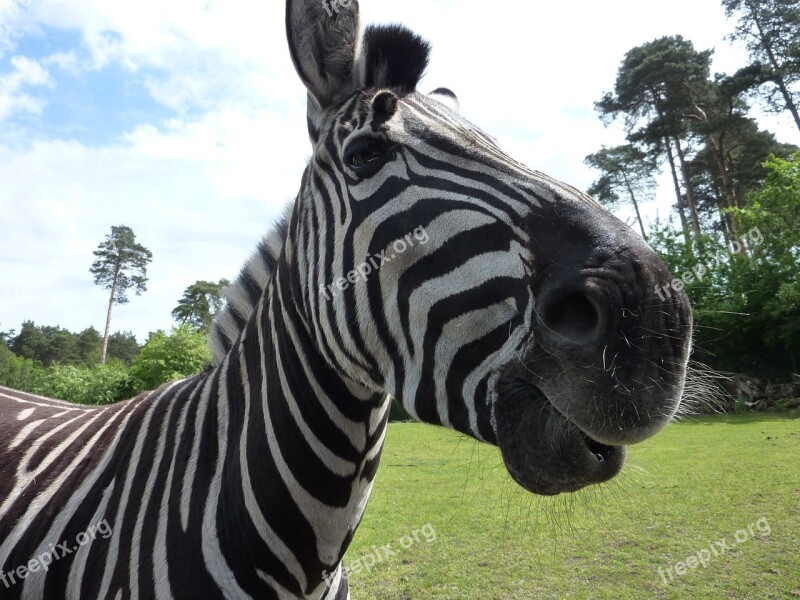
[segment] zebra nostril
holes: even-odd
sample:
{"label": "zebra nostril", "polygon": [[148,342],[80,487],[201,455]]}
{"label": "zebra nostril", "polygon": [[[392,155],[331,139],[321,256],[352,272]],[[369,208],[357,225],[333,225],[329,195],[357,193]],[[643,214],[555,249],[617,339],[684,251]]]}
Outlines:
{"label": "zebra nostril", "polygon": [[564,296],[558,297],[546,304],[540,315],[545,326],[554,333],[576,343],[585,343],[594,341],[600,327],[600,316],[594,303],[582,292],[573,292]]}
{"label": "zebra nostril", "polygon": [[547,351],[553,354],[576,357],[576,353],[590,355],[599,347],[605,345],[610,332],[609,313],[611,298],[608,289],[600,289],[595,281],[583,281],[551,282],[542,288],[536,303],[537,321],[535,334],[537,342]]}

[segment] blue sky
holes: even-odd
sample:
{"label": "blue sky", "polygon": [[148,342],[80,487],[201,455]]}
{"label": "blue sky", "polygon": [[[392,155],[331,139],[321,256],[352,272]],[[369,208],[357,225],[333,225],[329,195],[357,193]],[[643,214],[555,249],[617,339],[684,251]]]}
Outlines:
{"label": "blue sky", "polygon": [[[98,70],[81,71],[77,65],[90,60],[89,53],[81,47],[81,34],[77,31],[67,31],[43,27],[39,33],[22,37],[12,55],[6,55],[0,65],[0,70],[7,72],[13,69],[12,56],[19,56],[52,66],[48,70],[50,83],[42,86],[31,86],[31,92],[46,92],[41,110],[35,113],[23,111],[18,116],[18,123],[38,139],[55,137],[75,140],[90,146],[100,146],[111,143],[138,125],[147,123],[156,125],[175,115],[175,111],[154,100],[143,83],[141,76],[148,74],[146,70],[133,79],[129,70],[117,63]],[[63,56],[62,65],[48,57]]]}
{"label": "blue sky", "polygon": [[[171,327],[170,312],[186,287],[198,279],[232,278],[288,200],[295,195],[309,150],[305,132],[304,91],[292,69],[284,39],[282,2],[259,3],[231,0],[116,3],[93,0],[0,0],[0,331],[18,327],[24,318],[77,331],[93,325],[102,331],[107,297],[91,280],[92,251],[114,225],[127,224],[154,254],[148,292],[115,309],[111,330],[131,330],[143,341],[149,331]],[[432,62],[421,88],[449,87],[458,93],[464,115],[498,139],[504,148],[527,165],[585,189],[596,176],[582,163],[585,155],[623,140],[618,127],[603,128],[591,104],[612,86],[618,64],[627,49],[661,35],[682,34],[701,48],[715,47],[715,71],[731,71],[744,63],[747,53],[722,39],[732,28],[716,0],[676,0],[670,3],[613,0],[603,3],[521,3],[514,1],[407,0],[394,2],[362,1],[362,22],[403,22],[434,42]],[[800,136],[788,120],[765,117],[761,123],[784,141],[800,144]],[[668,188],[646,207],[648,217],[669,212]]]}

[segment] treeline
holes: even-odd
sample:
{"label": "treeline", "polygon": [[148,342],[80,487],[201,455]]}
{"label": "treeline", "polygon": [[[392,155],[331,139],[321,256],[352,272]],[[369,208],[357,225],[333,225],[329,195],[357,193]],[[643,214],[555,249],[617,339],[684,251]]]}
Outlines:
{"label": "treeline", "polygon": [[38,327],[29,321],[24,323],[20,334],[9,338],[8,334],[0,343],[0,385],[50,397],[90,404],[105,404],[132,397],[142,391],[154,389],[164,383],[200,372],[211,360],[206,334],[186,324],[177,326],[169,333],[160,330],[150,334],[145,344],[140,347],[131,333],[118,333],[109,337],[107,362],[100,363],[102,337],[92,328],[76,334],[58,327]]}
{"label": "treeline", "polygon": [[223,306],[223,291],[229,282],[223,280],[216,282],[198,281],[188,287],[171,315],[179,324],[168,333],[161,330],[151,333],[142,347],[131,332],[118,332],[108,336],[105,358],[103,354],[103,336],[92,326],[76,334],[58,326],[38,326],[31,321],[24,321],[19,331],[0,332],[0,385],[51,397],[83,403],[102,404],[130,398],[142,391],[154,389],[164,383],[200,372],[212,360],[207,338],[210,325],[215,315]]}
{"label": "treeline", "polygon": [[[0,332],[0,340],[14,353],[20,357],[37,361],[46,368],[53,364],[90,366],[100,362],[103,342],[102,335],[92,326],[78,333],[74,333],[57,326],[37,326],[33,321],[24,321],[19,332]],[[132,332],[116,332],[108,337],[108,356],[129,366],[140,350],[140,346]]]}
{"label": "treeline", "polygon": [[[800,132],[798,83],[800,79],[800,4],[795,0],[723,0],[724,11],[736,23],[731,38],[746,41],[751,61],[732,74],[711,73],[712,50],[697,50],[690,41],[676,35],[660,38],[628,50],[618,70],[613,89],[594,104],[603,122],[621,121],[627,134],[627,144],[602,149],[586,158],[586,162],[601,173],[588,192],[611,208],[629,204],[641,233],[663,257],[677,278],[653,289],[654,300],[684,288],[694,304],[696,358],[718,369],[781,379],[798,370],[800,335],[800,227],[800,154],[797,147],[780,141],[771,133],[761,129],[750,113],[753,102],[772,112],[788,112]],[[639,205],[653,195],[658,172],[667,172],[675,200],[669,223],[657,222],[646,232]]]}

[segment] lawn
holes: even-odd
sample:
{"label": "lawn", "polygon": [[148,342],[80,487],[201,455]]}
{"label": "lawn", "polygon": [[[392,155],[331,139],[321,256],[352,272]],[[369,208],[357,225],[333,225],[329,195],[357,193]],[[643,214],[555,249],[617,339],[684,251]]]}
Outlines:
{"label": "lawn", "polygon": [[419,424],[391,423],[373,494],[364,519],[347,554],[353,599],[485,598],[490,599],[579,598],[800,598],[800,413],[703,416],[673,424],[655,438],[631,448],[624,472],[612,482],[575,493],[549,498],[534,496],[519,488],[506,473],[497,450],[443,429]]}

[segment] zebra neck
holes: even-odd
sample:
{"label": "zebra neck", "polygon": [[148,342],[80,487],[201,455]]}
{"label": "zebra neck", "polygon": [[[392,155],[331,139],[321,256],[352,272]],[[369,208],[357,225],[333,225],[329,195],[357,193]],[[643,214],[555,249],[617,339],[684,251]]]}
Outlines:
{"label": "zebra neck", "polygon": [[211,374],[217,384],[219,402],[220,462],[224,466],[219,517],[232,532],[242,531],[242,522],[253,532],[249,557],[271,555],[275,569],[260,569],[286,588],[294,578],[308,595],[323,583],[323,572],[332,573],[342,559],[365,509],[379,461],[388,415],[388,398],[383,394],[368,393],[360,386],[339,376],[322,358],[291,301],[284,296],[277,276],[265,292],[239,339],[220,366]]}

